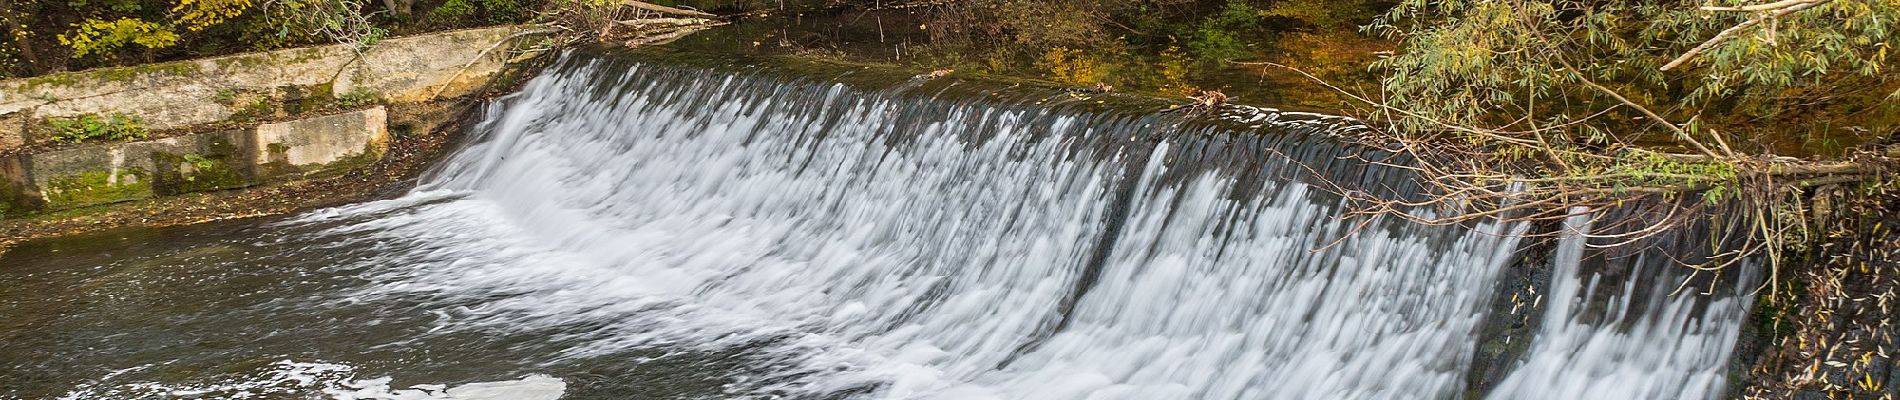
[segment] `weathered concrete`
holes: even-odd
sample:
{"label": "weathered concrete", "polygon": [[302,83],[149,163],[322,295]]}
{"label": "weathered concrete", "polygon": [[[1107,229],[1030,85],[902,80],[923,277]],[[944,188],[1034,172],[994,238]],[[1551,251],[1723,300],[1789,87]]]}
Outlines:
{"label": "weathered concrete", "polygon": [[52,74],[46,76],[0,81],[0,151],[38,142],[29,126],[51,117],[120,113],[139,116],[147,129],[163,130],[236,119],[264,118],[296,111],[298,104],[343,98],[408,102],[469,95],[505,67],[504,51],[482,52],[524,30],[509,26],[435,33],[386,40],[360,54],[343,45],[293,49],[127,67]]}
{"label": "weathered concrete", "polygon": [[25,144],[25,139],[24,134],[26,125],[29,118],[25,113],[15,113],[11,114],[0,114],[0,150],[20,147]]}
{"label": "weathered concrete", "polygon": [[266,166],[267,175],[305,172],[322,169],[335,163],[361,159],[374,159],[388,142],[387,115],[385,108],[379,106],[363,111],[319,117],[287,122],[261,125],[255,129],[255,146],[251,155],[258,165]]}
{"label": "weathered concrete", "polygon": [[340,171],[378,159],[389,141],[386,108],[378,106],[367,109],[260,126],[252,129],[198,133],[137,142],[92,144],[39,153],[21,154],[0,159],[0,208],[16,212],[55,210],[178,194],[251,186],[272,179]]}
{"label": "weathered concrete", "polygon": [[43,208],[41,193],[27,181],[26,168],[23,159],[16,157],[0,157],[0,217],[13,214],[15,210],[30,210]]}

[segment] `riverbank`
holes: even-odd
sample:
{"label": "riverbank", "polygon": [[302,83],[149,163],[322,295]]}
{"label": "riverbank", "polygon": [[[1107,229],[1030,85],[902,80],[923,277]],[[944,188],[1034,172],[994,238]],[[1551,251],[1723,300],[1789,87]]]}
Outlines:
{"label": "riverbank", "polygon": [[395,130],[382,157],[373,163],[343,171],[333,177],[267,183],[259,186],[154,198],[125,203],[102,204],[11,219],[0,219],[0,254],[12,245],[23,241],[133,227],[162,227],[290,213],[401,195],[409,189],[417,177],[456,145],[477,113],[479,99],[456,99],[437,102],[396,106],[391,115],[403,116],[394,124],[405,128]]}
{"label": "riverbank", "polygon": [[[535,54],[514,52],[507,44],[521,39],[519,27],[499,27],[397,38],[363,54],[339,45],[293,49],[160,64],[65,73],[0,82],[0,121],[0,165],[0,192],[8,218],[0,220],[0,249],[23,240],[135,226],[166,226],[274,214],[361,201],[400,192],[399,184],[413,179],[458,139],[486,97],[505,93],[534,72]],[[112,137],[80,136],[96,126],[115,131]],[[60,124],[84,124],[77,131]],[[108,120],[131,123],[68,122]]]}

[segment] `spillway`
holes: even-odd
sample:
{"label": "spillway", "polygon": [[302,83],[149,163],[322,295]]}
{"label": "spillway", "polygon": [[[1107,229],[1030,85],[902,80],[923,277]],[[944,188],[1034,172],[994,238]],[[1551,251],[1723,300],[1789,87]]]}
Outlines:
{"label": "spillway", "polygon": [[[387,377],[442,383],[560,379],[573,398],[1088,399],[1714,399],[1726,393],[1729,363],[1749,302],[1746,279],[1712,295],[1675,294],[1682,275],[1661,257],[1593,257],[1582,219],[1569,224],[1545,263],[1525,262],[1527,222],[1484,221],[1452,226],[1423,226],[1393,219],[1342,218],[1349,208],[1329,186],[1409,193],[1404,170],[1371,166],[1346,156],[1380,154],[1330,138],[1356,128],[1344,119],[1240,107],[1212,115],[1120,109],[1088,96],[916,79],[878,88],[761,69],[682,66],[618,56],[569,55],[519,92],[491,103],[471,142],[401,198],[314,211],[270,225],[271,233],[239,243],[312,277],[284,296],[245,305],[259,321],[285,313],[322,313],[320,321],[283,322],[265,348],[295,349],[303,329],[350,329],[371,319],[405,328],[347,338],[320,351],[282,351],[287,361],[221,374],[176,376],[138,373],[164,364],[126,365],[130,375],[55,386],[74,398],[131,398],[164,391],[314,393],[337,398],[452,398],[440,391],[391,388]],[[1535,333],[1494,382],[1471,372],[1488,340],[1480,326],[1493,314],[1510,268],[1540,268],[1549,276]],[[431,347],[484,349],[472,358],[500,367],[449,374],[416,372],[459,361],[420,356],[351,363],[358,353],[422,354]]]}

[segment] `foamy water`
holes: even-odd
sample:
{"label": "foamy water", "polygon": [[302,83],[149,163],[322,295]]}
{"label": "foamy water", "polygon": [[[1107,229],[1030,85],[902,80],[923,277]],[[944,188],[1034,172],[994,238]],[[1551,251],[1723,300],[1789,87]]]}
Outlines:
{"label": "foamy water", "polygon": [[[459,153],[408,197],[312,212],[284,225],[321,227],[325,245],[385,249],[335,267],[372,283],[347,290],[348,302],[419,298],[436,311],[430,335],[553,332],[562,347],[549,364],[612,358],[638,351],[748,351],[783,363],[774,372],[728,377],[728,397],[766,396],[922,399],[1446,399],[1465,395],[1481,322],[1526,225],[1496,222],[1430,228],[1393,221],[1342,220],[1339,199],[1297,180],[1269,179],[1329,153],[1296,160],[1299,142],[1245,146],[1198,137],[1170,117],[1122,117],[1059,106],[981,102],[862,90],[835,84],[601,61],[571,61],[492,107],[477,142]],[[1615,300],[1650,302],[1643,312],[1594,323],[1574,318],[1570,300],[1607,283],[1576,267],[1582,246],[1573,239],[1556,258],[1552,308],[1525,359],[1490,398],[1715,398],[1747,302],[1728,298],[1703,311],[1667,297]],[[313,387],[335,398],[434,398],[449,387],[388,388],[384,382],[351,376]],[[1320,167],[1335,179],[1377,182],[1389,175]],[[1261,135],[1299,124],[1260,110]],[[560,377],[527,377],[520,385],[554,385]]]}

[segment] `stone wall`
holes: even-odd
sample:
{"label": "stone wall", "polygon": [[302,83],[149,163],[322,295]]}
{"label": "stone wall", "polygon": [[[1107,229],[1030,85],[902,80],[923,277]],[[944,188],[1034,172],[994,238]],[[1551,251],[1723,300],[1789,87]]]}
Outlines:
{"label": "stone wall", "polygon": [[311,174],[340,172],[373,161],[382,154],[388,141],[387,112],[381,105],[367,109],[265,125],[249,129],[206,132],[142,141],[90,145],[36,153],[26,153],[0,158],[0,210],[10,210],[13,214],[64,209],[168,195],[244,187],[276,179],[300,178]]}
{"label": "stone wall", "polygon": [[516,36],[523,29],[511,26],[444,32],[386,40],[360,54],[343,45],[293,49],[127,67],[71,72],[0,81],[0,153],[46,141],[46,129],[40,129],[48,118],[120,114],[136,116],[147,130],[165,130],[223,121],[267,120],[300,112],[301,105],[342,100],[352,102],[412,102],[466,95],[478,90],[505,66],[504,51],[484,51]]}

